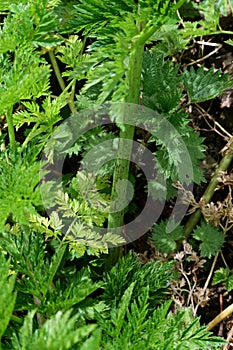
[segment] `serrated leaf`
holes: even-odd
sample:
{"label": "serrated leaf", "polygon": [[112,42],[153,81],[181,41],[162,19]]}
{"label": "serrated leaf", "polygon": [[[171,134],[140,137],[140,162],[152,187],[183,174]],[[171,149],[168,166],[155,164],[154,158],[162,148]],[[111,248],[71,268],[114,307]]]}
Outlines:
{"label": "serrated leaf", "polygon": [[20,332],[20,336],[16,344],[18,346],[12,349],[18,349],[21,345],[20,349],[27,349],[32,348],[35,350],[58,350],[56,349],[64,350],[69,349],[87,337],[92,331],[96,329],[96,324],[91,324],[77,327],[77,321],[78,315],[71,317],[71,308],[69,311],[62,313],[61,311],[57,312],[54,316],[47,320],[42,327],[34,332],[32,331],[33,327],[33,319],[35,312],[33,311],[28,314],[25,318],[24,324]]}
{"label": "serrated leaf", "polygon": [[113,322],[115,326],[114,337],[118,337],[122,329],[122,328],[124,321],[125,316],[127,312],[135,285],[136,282],[133,282],[127,289],[122,297],[122,299],[117,310],[112,319],[112,323]]}
{"label": "serrated leaf", "polygon": [[183,227],[179,225],[171,232],[166,232],[167,222],[168,221],[161,221],[160,223],[155,225],[153,229],[153,231],[152,238],[156,247],[160,252],[169,254],[175,250],[177,245],[176,241],[182,238],[183,232]]}
{"label": "serrated leaf", "polygon": [[226,287],[228,291],[231,291],[233,288],[233,274],[232,274],[227,278],[226,283]]}
{"label": "serrated leaf", "polygon": [[229,45],[233,46],[233,40],[231,39],[229,39],[224,42],[227,43]]}
{"label": "serrated leaf", "polygon": [[198,240],[202,242],[200,245],[200,249],[202,256],[206,256],[209,258],[216,255],[216,253],[220,251],[223,245],[225,238],[225,236],[223,232],[218,230],[218,228],[212,226],[203,221],[200,226],[195,229],[193,233],[193,237]]}
{"label": "serrated leaf", "polygon": [[225,282],[227,279],[229,275],[230,270],[227,268],[222,268],[221,266],[221,268],[216,271],[215,270],[214,276],[212,282],[213,285],[215,285],[219,283]]}
{"label": "serrated leaf", "polygon": [[223,283],[224,282],[228,291],[231,291],[233,288],[233,274],[230,274],[230,272],[229,268],[220,268],[219,270],[215,271],[213,279],[212,284],[215,285],[219,283]]}
{"label": "serrated leaf", "polygon": [[84,342],[81,347],[80,350],[98,350],[100,349],[101,333],[101,329],[97,328],[92,334],[91,337]]}
{"label": "serrated leaf", "polygon": [[[192,127],[188,125],[189,121],[187,114],[182,110],[180,110],[172,114],[169,120],[179,133],[186,146],[192,163],[193,175],[192,179],[196,184],[200,184],[202,181],[206,181],[203,175],[203,171],[200,166],[200,162],[205,156],[205,152],[206,146],[202,143],[204,142],[204,138],[200,136],[200,132],[194,131]],[[185,173],[184,175],[184,179],[177,179],[180,181],[183,181],[189,185],[189,181],[185,181]]]}
{"label": "serrated leaf", "polygon": [[174,66],[172,62],[168,61],[165,61],[163,55],[160,54],[155,50],[151,51],[146,51],[144,55],[143,66],[143,104],[147,107],[158,111],[165,114],[173,111],[180,103],[181,94],[180,81],[180,77],[178,73],[179,66]]}
{"label": "serrated leaf", "polygon": [[34,158],[37,156],[38,149],[35,146],[34,151],[30,148],[23,152],[19,149],[14,153],[10,154],[9,157],[11,164],[9,165],[5,152],[0,155],[0,170],[1,174],[0,191],[0,203],[1,207],[0,218],[0,227],[3,227],[9,215],[12,215],[16,221],[22,224],[28,224],[28,214],[35,215],[36,213],[36,208],[41,207],[43,204],[40,194],[39,181],[46,173],[46,171],[40,171],[42,164]]}
{"label": "serrated leaf", "polygon": [[1,275],[0,284],[0,320],[1,318],[0,327],[0,341],[4,334],[10,321],[13,311],[16,299],[16,295],[13,291],[15,283],[16,277],[16,273],[10,276],[9,275],[9,261],[7,261],[1,251],[0,253],[0,277]]}
{"label": "serrated leaf", "polygon": [[185,70],[182,75],[183,83],[188,94],[190,102],[200,102],[212,99],[220,95],[227,89],[233,86],[233,82],[228,78],[230,78],[229,74],[222,74],[220,70],[214,72],[214,68],[209,69],[207,72],[204,70],[204,66],[201,66],[196,72],[192,66],[190,70],[191,71]]}

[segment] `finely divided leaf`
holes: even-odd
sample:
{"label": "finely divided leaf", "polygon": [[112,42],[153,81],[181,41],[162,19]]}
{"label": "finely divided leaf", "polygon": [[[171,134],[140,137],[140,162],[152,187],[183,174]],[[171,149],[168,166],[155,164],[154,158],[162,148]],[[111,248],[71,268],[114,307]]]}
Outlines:
{"label": "finely divided leaf", "polygon": [[6,261],[6,260],[2,252],[1,251],[0,258],[0,277],[1,275],[0,282],[0,321],[1,319],[0,326],[0,341],[4,334],[10,321],[13,311],[16,299],[16,295],[13,291],[16,278],[16,273],[12,274],[14,275],[9,276],[9,261]]}

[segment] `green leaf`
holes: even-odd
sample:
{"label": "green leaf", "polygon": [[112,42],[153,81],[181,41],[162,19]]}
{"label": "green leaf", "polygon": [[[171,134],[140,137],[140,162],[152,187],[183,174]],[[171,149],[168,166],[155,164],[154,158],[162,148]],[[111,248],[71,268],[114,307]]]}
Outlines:
{"label": "green leaf", "polygon": [[80,350],[98,350],[100,349],[101,333],[101,329],[97,328],[92,334],[91,337],[84,342],[80,348]]}
{"label": "green leaf", "polygon": [[216,253],[220,251],[223,245],[225,238],[224,232],[223,231],[219,231],[218,228],[212,226],[203,221],[200,226],[195,229],[193,233],[193,237],[198,240],[202,242],[200,245],[200,249],[202,256],[206,256],[209,258],[216,255]]}
{"label": "green leaf", "polygon": [[36,0],[34,1],[12,1],[9,7],[10,11],[4,21],[2,30],[0,32],[0,52],[15,51],[20,47],[24,47],[24,49],[34,50],[36,46],[49,47],[54,46],[61,43],[65,40],[57,34],[59,23],[59,19],[53,8],[58,5],[58,1],[41,0]]}
{"label": "green leaf", "polygon": [[230,274],[230,272],[229,268],[220,268],[219,270],[215,271],[212,283],[214,285],[224,282],[228,291],[231,291],[233,288],[233,274]]}
{"label": "green leaf", "polygon": [[211,333],[206,331],[207,327],[205,326],[200,327],[199,320],[200,319],[196,318],[189,324],[185,326],[183,332],[181,333],[180,340],[180,344],[179,349],[185,350],[186,349],[193,349],[199,350],[200,348],[204,349],[208,346],[212,345],[216,347],[220,344],[224,344],[226,340],[219,338],[221,337],[214,337]]}
{"label": "green leaf", "polygon": [[3,228],[8,217],[12,216],[15,221],[22,224],[28,224],[28,215],[31,214],[33,215],[37,213],[35,208],[40,208],[43,204],[40,193],[39,184],[41,178],[45,175],[45,171],[41,171],[42,162],[36,161],[36,156],[40,150],[38,146],[33,148],[35,149],[29,148],[23,151],[19,149],[15,152],[9,153],[9,161],[6,152],[2,152],[0,156],[0,171],[1,175],[0,190],[0,204],[1,208],[0,217],[0,227]]}
{"label": "green leaf", "polygon": [[117,310],[112,312],[112,316],[111,321],[113,322],[114,326],[113,338],[118,337],[122,329],[124,323],[124,319],[127,312],[128,308],[130,304],[131,299],[134,287],[136,282],[133,282],[127,289],[122,297],[122,299]]}
{"label": "green leaf", "polygon": [[228,291],[231,291],[233,288],[233,274],[232,274],[227,278],[226,283],[226,287]]}
{"label": "green leaf", "polygon": [[[108,272],[104,278],[104,282],[105,282],[103,299],[111,304],[114,300],[118,304],[120,301],[125,290],[134,282],[136,282],[133,292],[133,299],[136,299],[144,292],[145,286],[149,286],[149,299],[152,304],[160,303],[165,296],[168,286],[167,281],[171,279],[175,279],[175,275],[173,268],[174,262],[172,261],[161,265],[158,261],[142,265],[138,262],[136,257],[133,257],[130,252],[128,255],[119,260],[115,266]],[[152,276],[157,276],[155,280]],[[122,276],[126,276],[123,279]]]}
{"label": "green leaf", "polygon": [[212,99],[218,96],[223,93],[227,89],[233,86],[233,82],[228,78],[230,78],[229,74],[222,74],[220,70],[214,72],[214,68],[210,68],[207,72],[204,70],[204,66],[201,66],[196,72],[192,66],[190,70],[191,71],[185,70],[182,75],[183,83],[188,94],[190,102],[200,102]]}
{"label": "green leaf", "polygon": [[231,39],[229,39],[224,42],[230,45],[233,46],[233,40]]}
{"label": "green leaf", "polygon": [[215,285],[219,283],[225,282],[229,276],[230,271],[229,268],[223,268],[221,267],[220,269],[216,270],[213,277],[212,284]]}
{"label": "green leaf", "polygon": [[[204,138],[200,136],[199,132],[193,130],[193,129],[189,124],[190,120],[184,110],[179,110],[172,114],[168,119],[176,129],[178,131],[184,142],[192,162],[193,176],[192,180],[197,184],[199,184],[203,181],[205,181],[204,174],[203,176],[203,171],[200,166],[200,162],[205,156],[205,152],[206,146],[202,143],[204,142]],[[174,177],[175,170],[171,171],[171,177],[174,182],[178,180],[187,184],[187,180],[185,180],[185,173],[183,178]],[[172,153],[170,154],[175,158],[177,151],[176,150],[176,154]],[[168,167],[171,162],[172,165],[172,158],[168,163]],[[182,158],[182,152],[181,155]]]}
{"label": "green leaf", "polygon": [[174,66],[172,62],[168,61],[164,61],[163,55],[159,54],[157,50],[145,51],[143,62],[143,96],[142,101],[145,106],[152,109],[156,110],[161,113],[170,113],[179,106],[180,102],[181,94],[180,82],[181,78],[178,74],[179,65]]}
{"label": "green leaf", "polygon": [[160,223],[155,225],[153,229],[152,239],[157,248],[160,252],[169,254],[170,253],[175,251],[176,247],[177,246],[176,241],[182,238],[183,232],[183,227],[179,225],[171,232],[166,232],[167,222],[168,221],[161,221]]}
{"label": "green leaf", "polygon": [[2,252],[1,250],[0,253],[0,277],[1,275],[0,282],[0,320],[1,318],[0,327],[0,341],[4,334],[10,321],[13,311],[16,299],[16,293],[13,292],[16,278],[17,275],[14,271],[14,273],[10,275],[10,264],[9,259],[7,262]]}
{"label": "green leaf", "polygon": [[56,313],[53,317],[47,320],[41,328],[33,332],[33,319],[35,312],[33,311],[28,314],[25,318],[24,324],[20,331],[19,339],[15,341],[15,345],[12,349],[17,349],[26,350],[32,348],[35,350],[60,350],[71,349],[75,345],[82,341],[96,328],[96,324],[85,325],[77,328],[77,323],[78,315],[71,316],[72,310],[63,313],[60,311]]}
{"label": "green leaf", "polygon": [[17,103],[24,99],[38,98],[44,95],[48,94],[49,85],[50,69],[47,65],[43,64],[37,55],[20,49],[15,53],[14,64],[1,63],[8,57],[0,54],[0,112],[5,113],[8,108],[12,108]]}
{"label": "green leaf", "polygon": [[[59,47],[57,50],[59,54],[56,56],[65,64],[66,64],[67,68],[71,68],[74,70],[79,68],[79,66],[83,59],[87,57],[87,56],[82,57],[81,53],[83,49],[83,45],[84,45],[77,35],[70,35],[68,39],[66,40],[65,45]],[[65,75],[69,74],[66,70]]]}
{"label": "green leaf", "polygon": [[[155,329],[151,338],[151,343],[155,344],[152,349],[166,350],[164,349],[175,350],[184,350],[215,349],[219,349],[219,344],[224,344],[225,342],[222,338],[218,337],[214,337],[211,333],[206,331],[206,326],[200,326],[199,318],[193,318],[193,316],[190,308],[186,308],[178,309],[175,315],[171,312],[164,314],[161,318],[158,312],[164,307],[162,306],[154,312],[153,319],[156,323]],[[146,328],[148,333],[152,332],[150,325]]]}

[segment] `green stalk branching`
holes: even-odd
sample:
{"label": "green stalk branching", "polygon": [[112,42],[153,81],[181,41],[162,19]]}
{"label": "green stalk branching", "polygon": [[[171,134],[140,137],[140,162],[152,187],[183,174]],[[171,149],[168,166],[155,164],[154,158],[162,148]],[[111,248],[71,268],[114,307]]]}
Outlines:
{"label": "green stalk branching", "polygon": [[[66,87],[64,80],[61,73],[55,56],[53,50],[49,50],[49,55],[52,66],[57,79],[59,84],[62,91],[62,92],[67,90]],[[69,100],[68,104],[70,109],[72,113],[76,113],[76,109],[74,105],[74,98],[75,82],[76,84],[75,80],[73,80],[72,85],[71,97]]]}

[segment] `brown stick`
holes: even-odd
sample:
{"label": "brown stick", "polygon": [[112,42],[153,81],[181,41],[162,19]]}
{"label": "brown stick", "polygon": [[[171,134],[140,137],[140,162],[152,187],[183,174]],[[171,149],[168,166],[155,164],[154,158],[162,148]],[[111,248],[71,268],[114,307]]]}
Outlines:
{"label": "brown stick", "polygon": [[207,331],[209,331],[222,321],[224,319],[232,313],[233,313],[233,304],[232,304],[229,306],[214,318],[208,325]]}

